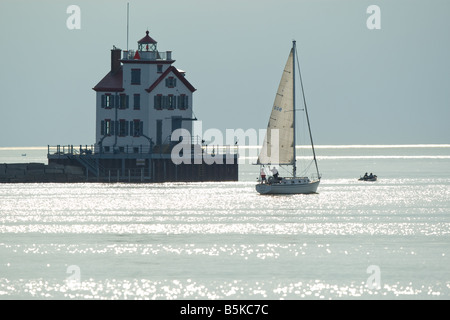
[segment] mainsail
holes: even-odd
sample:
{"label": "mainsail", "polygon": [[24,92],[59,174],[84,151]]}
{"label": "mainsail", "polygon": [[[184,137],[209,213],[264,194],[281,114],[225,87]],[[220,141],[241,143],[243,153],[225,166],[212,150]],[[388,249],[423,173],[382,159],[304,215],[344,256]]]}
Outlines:
{"label": "mainsail", "polygon": [[294,48],[290,53],[282,75],[271,113],[264,142],[256,164],[274,164],[295,165],[294,152],[294,96],[293,98],[294,82],[293,66],[294,60]]}

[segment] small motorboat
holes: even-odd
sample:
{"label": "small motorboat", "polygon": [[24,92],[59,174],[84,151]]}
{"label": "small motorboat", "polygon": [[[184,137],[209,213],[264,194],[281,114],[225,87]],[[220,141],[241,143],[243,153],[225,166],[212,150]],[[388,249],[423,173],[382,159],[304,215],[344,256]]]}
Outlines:
{"label": "small motorboat", "polygon": [[377,181],[377,176],[372,174],[372,172],[369,176],[366,172],[366,174],[358,179],[358,181]]}

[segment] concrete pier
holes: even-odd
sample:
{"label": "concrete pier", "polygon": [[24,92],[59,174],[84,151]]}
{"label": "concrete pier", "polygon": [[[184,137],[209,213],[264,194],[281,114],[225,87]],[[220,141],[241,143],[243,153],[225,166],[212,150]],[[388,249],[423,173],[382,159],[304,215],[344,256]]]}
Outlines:
{"label": "concrete pier", "polygon": [[27,183],[50,182],[56,182],[60,183],[65,182],[80,182],[85,181],[84,169],[78,166],[51,164],[47,165],[42,163],[5,163],[0,165],[0,183]]}
{"label": "concrete pier", "polygon": [[183,163],[177,164],[171,159],[170,148],[165,151],[154,152],[140,148],[127,148],[120,152],[110,153],[99,152],[92,146],[83,146],[75,147],[71,145],[65,146],[48,147],[48,164],[40,163],[6,163],[0,164],[0,183],[76,182],[104,182],[108,183],[119,182],[142,183],[177,182],[226,181],[238,181],[238,155],[237,148],[233,151],[229,148],[220,149],[220,148],[203,149],[199,152],[190,156]]}

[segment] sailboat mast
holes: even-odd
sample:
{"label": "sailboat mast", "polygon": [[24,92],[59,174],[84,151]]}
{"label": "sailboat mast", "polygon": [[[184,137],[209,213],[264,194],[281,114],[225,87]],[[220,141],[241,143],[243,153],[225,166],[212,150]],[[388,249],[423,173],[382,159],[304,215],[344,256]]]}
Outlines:
{"label": "sailboat mast", "polygon": [[295,179],[296,175],[296,124],[296,111],[295,90],[295,58],[296,46],[296,42],[297,41],[293,40],[293,46],[292,50],[293,54],[292,71],[293,81],[293,176]]}

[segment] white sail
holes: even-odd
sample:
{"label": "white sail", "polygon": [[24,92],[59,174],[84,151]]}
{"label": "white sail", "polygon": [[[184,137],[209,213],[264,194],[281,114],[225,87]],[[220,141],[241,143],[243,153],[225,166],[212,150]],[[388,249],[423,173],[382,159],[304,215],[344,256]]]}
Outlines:
{"label": "white sail", "polygon": [[295,163],[294,154],[294,103],[293,98],[294,82],[293,73],[294,53],[292,49],[284,69],[275,99],[267,128],[267,130],[263,145],[257,161],[258,164],[275,164],[292,165]]}

